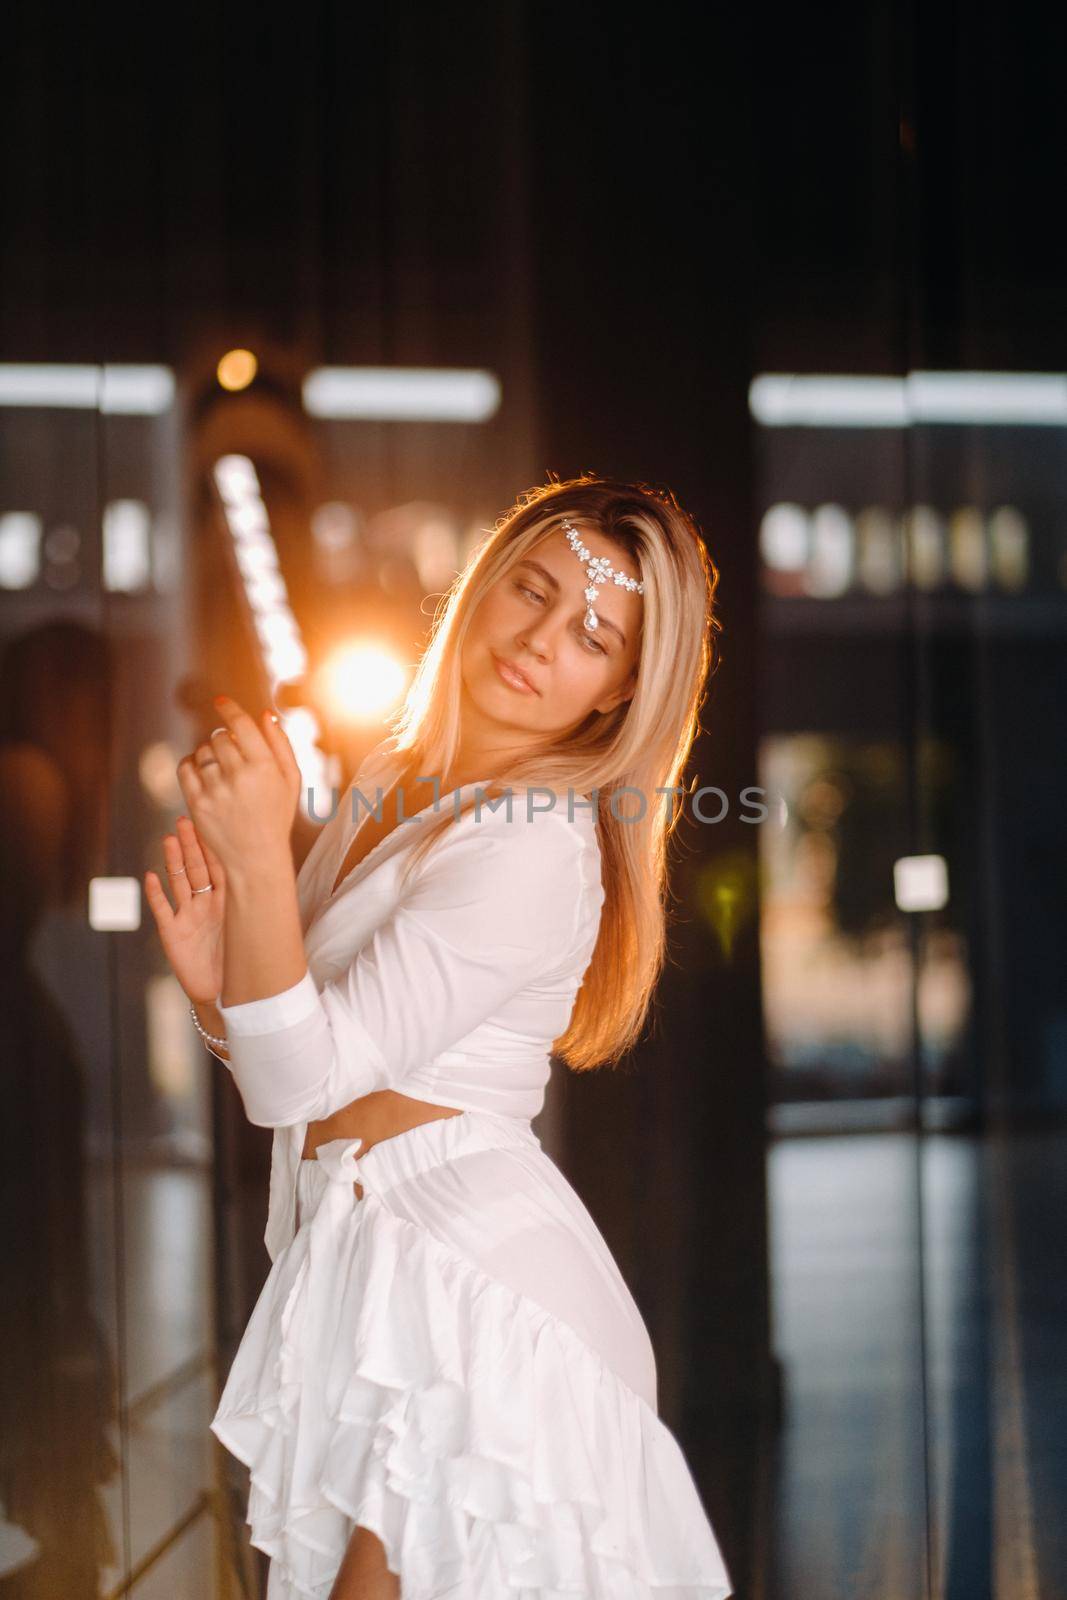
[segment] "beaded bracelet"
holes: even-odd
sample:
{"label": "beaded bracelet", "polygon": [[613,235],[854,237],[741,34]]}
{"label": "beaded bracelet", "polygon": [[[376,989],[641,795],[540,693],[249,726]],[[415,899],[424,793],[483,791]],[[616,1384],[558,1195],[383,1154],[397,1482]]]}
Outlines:
{"label": "beaded bracelet", "polygon": [[226,1048],[228,1043],[225,1036],[216,1036],[209,1033],[202,1025],[197,1014],[195,1005],[190,1004],[190,1014],[198,1031],[208,1044]]}

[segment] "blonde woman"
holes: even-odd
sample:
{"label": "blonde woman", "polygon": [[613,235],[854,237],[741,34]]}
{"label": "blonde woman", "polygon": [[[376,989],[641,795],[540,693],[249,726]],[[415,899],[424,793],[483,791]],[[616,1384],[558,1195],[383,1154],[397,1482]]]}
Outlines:
{"label": "blonde woman", "polygon": [[500,519],[448,593],[392,734],[374,749],[294,877],[289,842],[301,781],[281,728],[219,697],[220,728],[178,767],[190,815],[164,844],[176,911],[153,873],[145,884],[164,944],[210,1047],[229,1065],[251,1123],[275,1129],[267,1238],[272,1266],[222,1393],[212,1429],[251,1470],[251,1541],[270,1556],[268,1600],[531,1600],[568,1593],[606,1600],[725,1600],[731,1580],[679,1445],[657,1413],[655,1356],[640,1312],[588,1210],[533,1133],[554,1054],[575,1072],[611,1063],[638,1039],[665,953],[665,848],[712,658],[716,573],[693,523],[668,493],[586,475],[534,488]]}

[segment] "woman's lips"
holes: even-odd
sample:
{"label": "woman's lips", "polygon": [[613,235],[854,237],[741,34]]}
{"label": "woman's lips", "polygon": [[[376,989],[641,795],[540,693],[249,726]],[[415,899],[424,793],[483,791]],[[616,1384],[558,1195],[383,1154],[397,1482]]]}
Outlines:
{"label": "woman's lips", "polygon": [[505,662],[494,655],[493,660],[502,681],[509,686],[521,693],[532,695],[538,693],[520,674],[517,670],[512,668]]}

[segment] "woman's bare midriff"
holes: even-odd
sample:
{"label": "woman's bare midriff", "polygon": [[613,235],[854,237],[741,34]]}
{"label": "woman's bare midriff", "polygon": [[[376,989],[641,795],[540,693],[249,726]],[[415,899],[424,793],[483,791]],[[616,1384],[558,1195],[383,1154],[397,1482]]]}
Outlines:
{"label": "woman's bare midriff", "polygon": [[[350,1103],[327,1118],[308,1124],[302,1154],[302,1159],[317,1159],[317,1146],[339,1139],[361,1138],[362,1143],[357,1154],[359,1158],[376,1143],[430,1121],[462,1114],[459,1109],[417,1100],[387,1089],[372,1092]],[[355,1189],[358,1198],[362,1198],[362,1186],[357,1183]]]}

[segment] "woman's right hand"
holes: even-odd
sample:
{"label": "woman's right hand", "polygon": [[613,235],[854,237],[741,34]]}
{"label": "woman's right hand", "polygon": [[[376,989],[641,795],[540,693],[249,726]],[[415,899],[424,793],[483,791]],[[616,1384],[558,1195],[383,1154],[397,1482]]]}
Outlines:
{"label": "woman's right hand", "polygon": [[[223,984],[223,940],[225,901],[225,874],[220,859],[202,842],[192,821],[183,815],[177,821],[177,835],[166,835],[163,841],[165,864],[176,907],[172,908],[157,874],[149,869],[144,879],[146,897],[152,910],[165,952],[182,987],[191,1002],[215,1005]],[[211,883],[214,887],[212,893],[193,893]]]}

